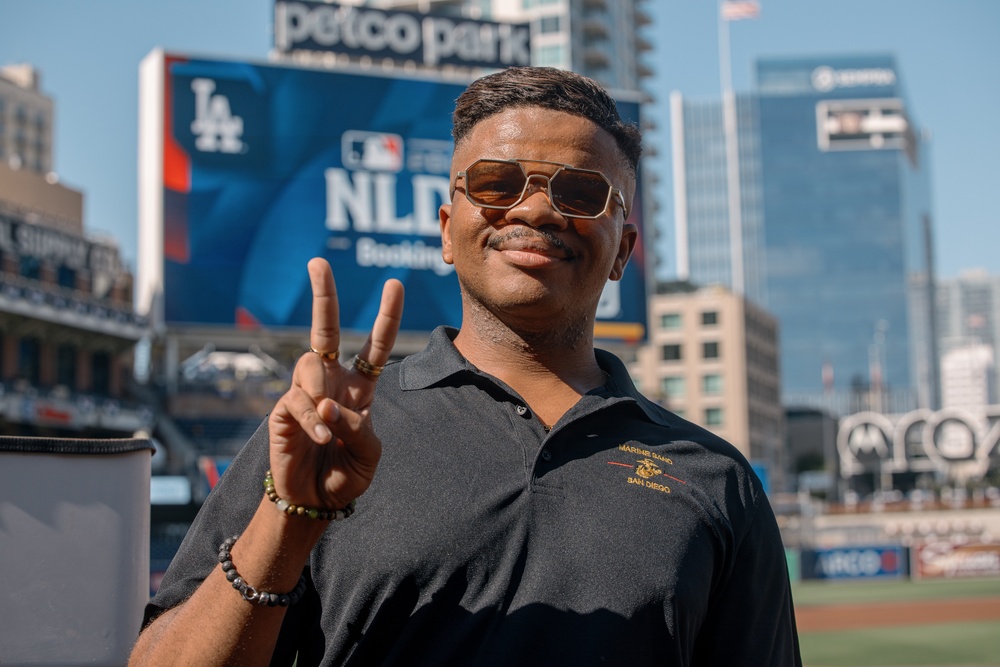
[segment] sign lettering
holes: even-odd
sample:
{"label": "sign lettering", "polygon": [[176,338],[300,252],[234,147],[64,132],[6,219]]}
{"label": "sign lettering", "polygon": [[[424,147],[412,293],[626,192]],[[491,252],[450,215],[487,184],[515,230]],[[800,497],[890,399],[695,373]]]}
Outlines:
{"label": "sign lettering", "polygon": [[336,52],[350,55],[420,61],[427,66],[450,64],[474,67],[497,68],[531,64],[529,24],[511,24],[436,16],[333,3],[301,0],[292,2],[275,2],[275,47],[285,53],[299,50]]}

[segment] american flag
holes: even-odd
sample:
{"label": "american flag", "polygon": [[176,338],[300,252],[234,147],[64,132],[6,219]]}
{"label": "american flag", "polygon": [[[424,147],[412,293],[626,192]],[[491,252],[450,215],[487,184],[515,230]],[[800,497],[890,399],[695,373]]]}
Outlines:
{"label": "american flag", "polygon": [[721,15],[723,20],[729,21],[758,18],[760,14],[760,3],[756,0],[725,0],[721,6]]}

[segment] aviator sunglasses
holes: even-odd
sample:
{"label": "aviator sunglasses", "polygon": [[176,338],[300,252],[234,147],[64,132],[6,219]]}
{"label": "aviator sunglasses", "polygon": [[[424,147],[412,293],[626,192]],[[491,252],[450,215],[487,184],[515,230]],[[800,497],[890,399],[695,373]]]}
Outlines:
{"label": "aviator sunglasses", "polygon": [[[620,189],[614,187],[604,174],[598,171],[578,168],[566,164],[541,160],[517,159],[506,160],[494,159],[479,159],[458,174],[451,195],[458,188],[457,179],[464,179],[465,196],[475,206],[489,209],[506,210],[521,202],[527,195],[530,182],[534,179],[544,179],[549,200],[553,209],[564,216],[581,219],[596,219],[606,212],[613,197],[617,199],[623,210],[624,218],[628,219],[628,210]],[[523,163],[552,165],[559,168],[550,175],[527,172]]]}

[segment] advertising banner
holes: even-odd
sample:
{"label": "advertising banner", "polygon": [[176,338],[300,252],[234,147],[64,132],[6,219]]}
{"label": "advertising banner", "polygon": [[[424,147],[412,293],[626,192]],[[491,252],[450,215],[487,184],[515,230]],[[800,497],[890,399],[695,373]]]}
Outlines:
{"label": "advertising banner", "polygon": [[905,547],[894,546],[883,546],[848,547],[824,549],[805,549],[801,550],[800,565],[802,579],[860,579],[883,578],[902,578],[906,576],[907,557]]}
{"label": "advertising banner", "polygon": [[304,0],[278,0],[275,4],[275,49],[282,53],[302,51],[335,53],[358,57],[364,56],[379,60],[387,58],[401,63],[409,61],[432,67],[450,65],[494,69],[531,64],[530,37],[530,23],[513,24],[378,8],[333,2]]}
{"label": "advertising banner", "polygon": [[[425,333],[440,324],[461,325],[459,287],[452,267],[442,261],[438,208],[450,198],[451,112],[465,85],[437,80],[201,59],[153,53],[143,65],[144,105],[158,120],[161,134],[140,161],[149,172],[163,171],[141,202],[162,198],[161,206],[143,207],[145,266],[163,268],[146,272],[140,290],[157,292],[165,324],[258,327],[307,327],[311,320],[311,291],[305,267],[310,257],[324,256],[334,268],[343,329],[367,332],[374,319],[385,279],[398,278],[407,288],[402,330]],[[645,265],[641,240],[622,281],[609,283],[599,309],[598,337],[638,341],[645,336]],[[624,118],[638,123],[638,103],[624,101],[619,105]],[[637,193],[629,220],[641,228],[642,198]],[[147,99],[151,91],[160,93],[159,108]]]}
{"label": "advertising banner", "polygon": [[974,541],[958,544],[945,540],[938,540],[923,543],[913,548],[912,555],[912,575],[914,579],[946,579],[972,577],[1000,577],[1000,542],[986,542]]}

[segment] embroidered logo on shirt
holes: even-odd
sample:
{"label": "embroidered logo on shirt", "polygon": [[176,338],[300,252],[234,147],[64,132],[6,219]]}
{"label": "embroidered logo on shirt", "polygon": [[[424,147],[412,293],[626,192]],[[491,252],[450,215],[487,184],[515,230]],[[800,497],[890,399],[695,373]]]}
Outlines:
{"label": "embroidered logo on shirt", "polygon": [[634,476],[627,477],[627,483],[636,485],[663,493],[671,493],[671,488],[659,478],[665,477],[681,484],[687,483],[683,480],[665,473],[660,464],[673,465],[673,461],[669,458],[657,453],[628,444],[620,444],[617,449],[622,452],[639,455],[644,458],[635,459],[635,464],[608,460],[608,464],[633,469]]}
{"label": "embroidered logo on shirt", "polygon": [[663,471],[656,464],[652,459],[647,458],[639,460],[635,471],[638,476],[647,479],[660,475]]}

